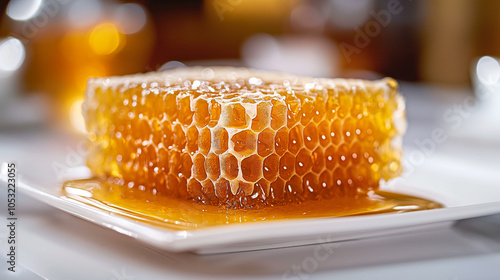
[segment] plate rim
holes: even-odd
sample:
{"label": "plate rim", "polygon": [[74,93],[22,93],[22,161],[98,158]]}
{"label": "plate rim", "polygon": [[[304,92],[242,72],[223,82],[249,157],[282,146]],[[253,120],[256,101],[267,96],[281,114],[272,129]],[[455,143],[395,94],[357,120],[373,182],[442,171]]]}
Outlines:
{"label": "plate rim", "polygon": [[[17,180],[17,186],[19,191],[33,198],[72,215],[131,237],[151,246],[174,252],[196,251],[205,248],[277,238],[319,237],[325,235],[341,235],[419,226],[466,219],[500,213],[500,201],[461,206],[452,206],[436,209],[399,213],[392,213],[361,216],[333,217],[256,222],[241,224],[222,225],[190,230],[176,230],[150,224],[129,218],[117,215],[73,199],[60,197],[24,180]],[[0,181],[6,183],[6,177],[0,173]],[[378,223],[373,222],[378,219]],[[263,226],[267,230],[262,230]]]}

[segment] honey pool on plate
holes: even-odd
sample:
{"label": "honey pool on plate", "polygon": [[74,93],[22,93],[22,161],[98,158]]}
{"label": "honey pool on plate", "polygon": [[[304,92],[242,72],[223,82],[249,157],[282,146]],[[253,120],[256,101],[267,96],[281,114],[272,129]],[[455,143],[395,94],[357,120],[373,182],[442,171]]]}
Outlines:
{"label": "honey pool on plate", "polygon": [[442,208],[441,204],[427,199],[395,193],[379,191],[371,193],[367,196],[355,198],[344,198],[322,199],[259,209],[225,209],[218,206],[208,205],[156,195],[135,189],[124,189],[120,186],[97,179],[67,181],[63,184],[62,195],[70,199],[93,206],[105,211],[137,220],[177,230],[186,230],[220,225],[307,218],[327,218],[347,216],[389,213],[397,213]]}

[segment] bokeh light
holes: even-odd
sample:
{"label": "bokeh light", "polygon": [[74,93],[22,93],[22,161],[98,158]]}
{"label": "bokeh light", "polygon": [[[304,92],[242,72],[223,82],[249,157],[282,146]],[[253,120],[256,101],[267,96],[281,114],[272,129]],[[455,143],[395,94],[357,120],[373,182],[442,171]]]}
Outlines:
{"label": "bokeh light", "polygon": [[325,1],[325,7],[323,11],[328,13],[329,17],[329,21],[333,26],[346,29],[350,29],[363,24],[370,16],[369,11],[373,10],[375,1],[369,0],[359,0],[355,1],[347,0],[331,0],[329,1]]}
{"label": "bokeh light", "polygon": [[7,7],[6,14],[11,18],[18,21],[23,21],[28,20],[35,16],[42,5],[43,0],[11,0]]}
{"label": "bokeh light", "polygon": [[12,37],[8,37],[8,38],[0,42],[0,76],[3,76],[12,72],[16,70],[21,66],[24,61],[25,57],[25,50],[24,46],[21,41],[17,39]]}
{"label": "bokeh light", "polygon": [[86,131],[85,122],[82,113],[82,109],[83,99],[79,99],[75,101],[74,101],[70,108],[70,120],[72,125],[78,132],[85,133]]}
{"label": "bokeh light", "polygon": [[184,67],[187,66],[183,63],[178,61],[168,61],[159,68],[158,71],[162,71],[170,69],[172,69],[180,67]]}
{"label": "bokeh light", "polygon": [[91,32],[89,38],[89,43],[91,48],[96,54],[103,55],[108,55],[113,53],[119,49],[120,45],[124,40],[121,36],[116,26],[112,23],[102,23],[94,28]]}
{"label": "bokeh light", "polygon": [[488,85],[492,85],[498,83],[500,78],[500,66],[497,60],[489,56],[481,57],[478,62],[476,67],[477,75],[479,79],[483,84]]}
{"label": "bokeh light", "polygon": [[143,7],[137,4],[133,3],[129,3],[127,4],[123,4],[118,6],[114,13],[114,20],[119,27],[121,32],[125,34],[133,34],[138,32],[143,29],[147,22],[147,15]]}
{"label": "bokeh light", "polygon": [[79,27],[85,27],[89,25],[93,24],[99,20],[102,16],[102,10],[103,6],[100,0],[76,0],[71,2],[66,16],[68,21],[70,22],[72,26]]}

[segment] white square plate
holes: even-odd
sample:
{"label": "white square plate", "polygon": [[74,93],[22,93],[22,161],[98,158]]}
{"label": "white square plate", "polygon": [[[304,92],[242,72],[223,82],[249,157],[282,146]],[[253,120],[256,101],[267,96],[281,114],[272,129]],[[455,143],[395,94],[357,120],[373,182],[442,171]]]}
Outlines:
{"label": "white square plate", "polygon": [[[383,190],[418,196],[442,203],[445,208],[412,212],[331,218],[297,219],[218,226],[192,230],[174,230],[141,222],[136,220],[114,214],[81,202],[61,196],[59,186],[40,186],[26,180],[18,180],[17,185],[18,190],[43,202],[76,216],[134,238],[150,246],[161,249],[175,252],[190,251],[202,254],[275,248],[327,242],[343,241],[391,234],[438,226],[448,225],[457,220],[493,214],[500,212],[500,188],[491,177],[491,172],[475,170],[462,163],[446,158],[433,157],[428,160],[425,166],[412,174],[412,180],[397,180],[381,188]],[[81,175],[86,173],[85,168],[74,169],[75,174]],[[6,173],[0,173],[0,181],[6,182]],[[450,170],[454,170],[453,174],[446,174]],[[329,236],[325,241],[324,236]]]}

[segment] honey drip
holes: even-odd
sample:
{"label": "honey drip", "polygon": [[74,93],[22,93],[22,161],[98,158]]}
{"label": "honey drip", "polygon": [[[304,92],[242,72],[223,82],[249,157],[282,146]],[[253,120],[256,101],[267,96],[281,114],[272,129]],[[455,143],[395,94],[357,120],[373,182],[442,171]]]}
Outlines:
{"label": "honey drip", "polygon": [[444,207],[436,202],[421,198],[402,194],[379,191],[355,198],[344,198],[309,200],[299,203],[256,209],[239,209],[223,208],[213,205],[205,205],[191,201],[155,195],[149,192],[142,191],[135,188],[126,189],[118,185],[97,179],[67,181],[63,186],[62,195],[70,199],[99,208],[105,211],[155,225],[177,230],[188,230],[221,225],[306,218],[327,218],[358,215],[366,215],[388,213],[398,213],[440,208]]}

